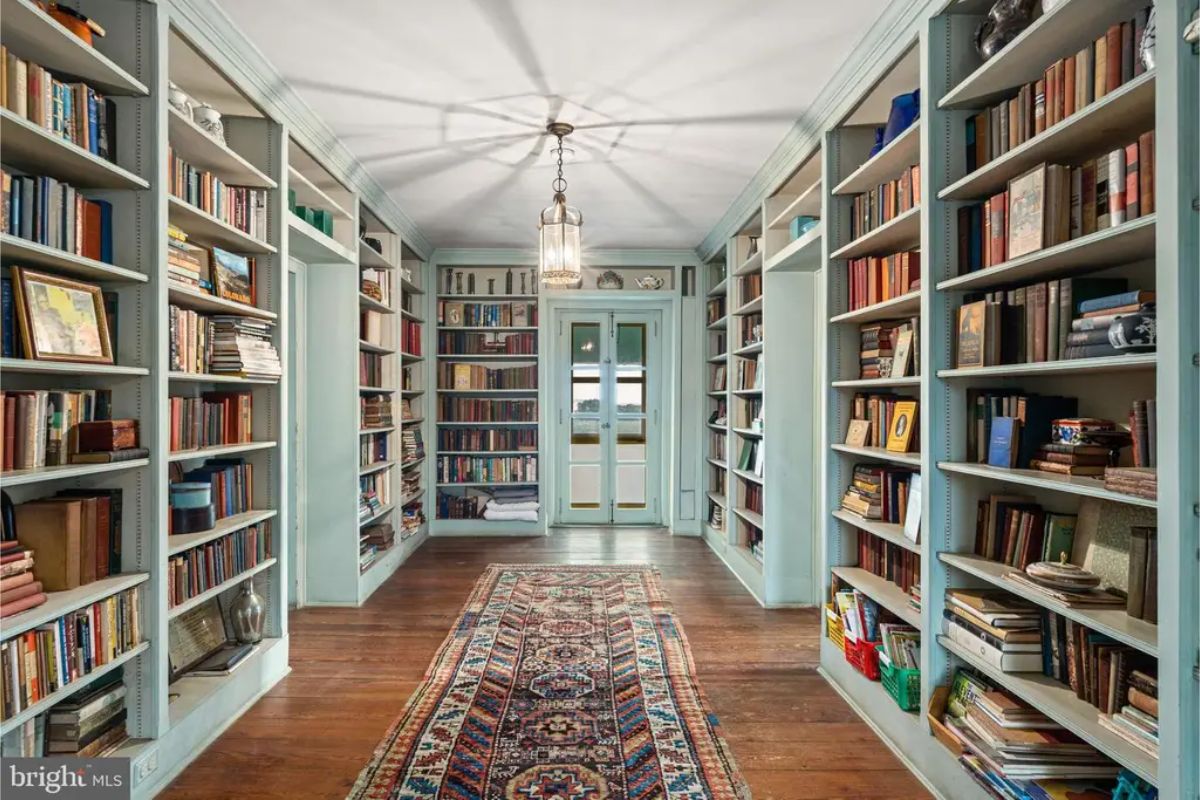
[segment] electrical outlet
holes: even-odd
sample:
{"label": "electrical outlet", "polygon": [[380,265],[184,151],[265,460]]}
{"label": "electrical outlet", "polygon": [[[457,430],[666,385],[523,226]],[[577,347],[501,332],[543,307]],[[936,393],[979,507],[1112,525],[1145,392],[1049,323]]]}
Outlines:
{"label": "electrical outlet", "polygon": [[136,782],[140,784],[146,780],[158,767],[158,762],[157,749],[154,749],[149,752],[137,763],[136,772]]}

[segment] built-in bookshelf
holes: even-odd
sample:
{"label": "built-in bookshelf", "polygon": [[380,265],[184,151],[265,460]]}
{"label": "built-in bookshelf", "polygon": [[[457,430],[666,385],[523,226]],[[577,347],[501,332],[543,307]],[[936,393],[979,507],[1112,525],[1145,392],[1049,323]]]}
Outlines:
{"label": "built-in bookshelf", "polygon": [[436,325],[436,364],[431,373],[436,400],[431,400],[436,442],[431,474],[436,490],[434,531],[439,534],[474,533],[534,533],[543,525],[539,339],[539,298],[536,271],[527,266],[455,266],[438,264],[433,312]]}
{"label": "built-in bookshelf", "polygon": [[703,469],[706,493],[704,535],[716,547],[723,549],[728,541],[730,523],[729,476],[729,366],[732,360],[728,306],[728,268],[726,252],[722,249],[703,268],[706,288],[705,311],[705,349],[706,365],[702,372],[705,377],[705,440]]}

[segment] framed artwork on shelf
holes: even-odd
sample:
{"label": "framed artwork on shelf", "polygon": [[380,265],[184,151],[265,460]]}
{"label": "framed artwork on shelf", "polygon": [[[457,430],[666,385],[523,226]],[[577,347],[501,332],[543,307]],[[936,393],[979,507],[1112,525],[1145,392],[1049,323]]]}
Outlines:
{"label": "framed artwork on shelf", "polygon": [[226,251],[217,247],[212,247],[213,256],[212,263],[215,280],[214,285],[217,296],[223,299],[251,305],[256,303],[253,259]]}
{"label": "framed artwork on shelf", "polygon": [[108,320],[103,293],[98,286],[13,266],[12,273],[17,315],[26,357],[36,360],[112,364],[113,358]]}

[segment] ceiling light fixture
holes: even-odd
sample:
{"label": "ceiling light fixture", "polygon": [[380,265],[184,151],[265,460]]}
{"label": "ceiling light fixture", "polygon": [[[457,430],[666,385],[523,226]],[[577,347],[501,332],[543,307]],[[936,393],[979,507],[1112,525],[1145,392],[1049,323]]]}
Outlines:
{"label": "ceiling light fixture", "polygon": [[564,137],[572,133],[574,129],[569,123],[551,122],[547,127],[547,132],[557,138],[557,147],[551,151],[557,154],[557,176],[551,185],[554,191],[552,204],[541,212],[539,220],[540,255],[539,264],[542,283],[553,286],[576,286],[581,280],[580,228],[582,224],[582,216],[579,210],[567,204],[565,194],[567,183],[563,176]]}

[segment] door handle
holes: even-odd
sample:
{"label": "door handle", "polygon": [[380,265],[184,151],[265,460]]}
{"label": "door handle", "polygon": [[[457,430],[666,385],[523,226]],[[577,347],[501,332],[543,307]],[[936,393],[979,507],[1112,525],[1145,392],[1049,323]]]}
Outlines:
{"label": "door handle", "polygon": [[611,427],[610,423],[606,422],[605,422],[600,425],[604,429],[608,429]]}

